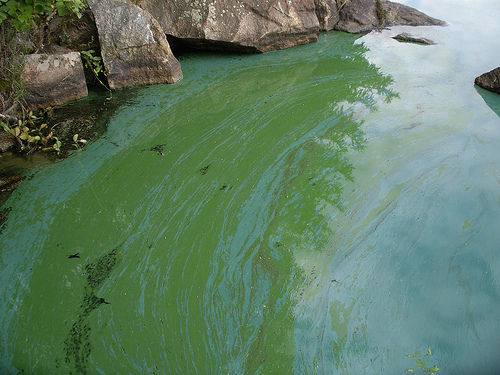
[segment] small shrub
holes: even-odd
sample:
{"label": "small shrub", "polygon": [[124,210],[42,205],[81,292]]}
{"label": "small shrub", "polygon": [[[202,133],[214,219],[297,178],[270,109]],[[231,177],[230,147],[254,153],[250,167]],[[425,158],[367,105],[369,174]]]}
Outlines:
{"label": "small shrub", "polygon": [[57,12],[61,17],[68,12],[75,13],[80,16],[80,11],[85,4],[82,0],[0,0],[0,23],[8,19],[15,30],[25,32],[37,26],[53,14]]}

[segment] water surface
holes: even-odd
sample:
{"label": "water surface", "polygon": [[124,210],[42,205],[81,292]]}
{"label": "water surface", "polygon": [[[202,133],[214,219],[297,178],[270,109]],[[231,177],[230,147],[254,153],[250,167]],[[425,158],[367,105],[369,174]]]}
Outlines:
{"label": "water surface", "polygon": [[[402,44],[390,38],[399,28],[359,38],[341,33],[323,34],[318,43],[255,56],[190,55],[181,61],[185,78],[175,85],[161,85],[129,90],[129,101],[109,119],[106,135],[59,163],[34,171],[3,206],[12,208],[0,236],[1,260],[1,365],[3,372],[100,374],[121,373],[177,374],[400,374],[417,363],[407,354],[424,359],[427,366],[438,365],[440,374],[494,373],[498,367],[500,263],[498,259],[500,184],[499,155],[500,119],[473,86],[473,78],[493,62],[472,63],[476,50],[490,51],[487,40],[472,53],[458,42],[472,24],[458,17],[446,28],[400,28],[436,40],[436,46]],[[426,2],[412,5],[441,18]],[[498,5],[485,1],[491,12],[500,15]]]}

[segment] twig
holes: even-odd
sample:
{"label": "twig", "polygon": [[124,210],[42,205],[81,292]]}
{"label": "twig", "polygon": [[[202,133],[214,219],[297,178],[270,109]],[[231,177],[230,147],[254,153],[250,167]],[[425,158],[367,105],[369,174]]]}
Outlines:
{"label": "twig", "polygon": [[8,120],[16,121],[20,120],[15,116],[9,115],[8,114],[4,114],[0,113],[0,118]]}
{"label": "twig", "polygon": [[15,103],[5,111],[4,110],[4,114],[8,114],[13,110],[15,109],[18,104],[17,102],[13,102]]}
{"label": "twig", "polygon": [[[335,14],[335,15],[339,14],[341,10],[344,6],[344,5],[350,1],[351,0],[343,0],[345,1],[340,0],[336,0],[337,8],[338,8]],[[340,2],[340,6],[339,4]]]}

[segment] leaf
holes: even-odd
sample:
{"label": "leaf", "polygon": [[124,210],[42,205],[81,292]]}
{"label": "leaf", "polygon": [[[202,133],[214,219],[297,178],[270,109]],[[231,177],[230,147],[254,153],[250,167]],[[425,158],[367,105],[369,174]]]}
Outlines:
{"label": "leaf", "polygon": [[19,136],[20,139],[22,140],[26,140],[30,137],[29,136],[28,132],[22,132]]}
{"label": "leaf", "polygon": [[73,141],[76,143],[78,140],[78,134],[75,134],[73,137]]}
{"label": "leaf", "polygon": [[29,136],[28,138],[28,142],[31,143],[36,142],[40,140],[40,136]]}
{"label": "leaf", "polygon": [[431,355],[431,350],[430,345],[427,349],[428,356],[429,355]]}
{"label": "leaf", "polygon": [[13,130],[13,135],[17,137],[18,137],[20,133],[20,129],[19,126],[16,126]]}
{"label": "leaf", "polygon": [[3,122],[0,122],[1,127],[2,125],[3,130],[9,133],[11,133],[11,130],[7,124]]}

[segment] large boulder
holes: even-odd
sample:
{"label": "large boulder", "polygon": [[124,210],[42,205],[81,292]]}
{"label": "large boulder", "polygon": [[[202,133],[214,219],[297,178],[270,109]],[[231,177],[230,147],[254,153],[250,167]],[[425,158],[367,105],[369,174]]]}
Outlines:
{"label": "large boulder", "polygon": [[500,66],[490,71],[479,76],[475,80],[475,84],[480,87],[498,94],[500,94]]}
{"label": "large boulder", "polygon": [[164,31],[155,19],[146,11],[138,7],[128,0],[87,0],[93,13],[98,31],[101,50],[102,59],[107,76],[109,87],[115,89],[137,85],[163,83],[173,83],[182,78],[182,74],[180,64],[173,54],[167,41]]}
{"label": "large boulder", "polygon": [[358,33],[367,32],[376,29],[391,26],[399,25],[422,26],[445,26],[445,22],[429,16],[415,9],[405,5],[384,0],[346,0],[342,6],[339,13],[340,19],[334,29],[344,31],[351,33]]}
{"label": "large boulder", "polygon": [[184,43],[188,43],[192,46],[207,49],[216,49],[251,52],[262,52],[290,47],[315,41],[318,39],[319,23],[315,11],[314,0],[187,0],[168,1],[164,0],[140,0],[139,5],[155,16],[165,32],[171,36],[182,39]]}
{"label": "large boulder", "polygon": [[25,100],[30,108],[34,109],[63,104],[70,101],[80,99],[88,95],[87,87],[82,63],[80,53],[76,52],[61,54],[34,54],[26,55],[24,61],[23,81],[25,88]]}

